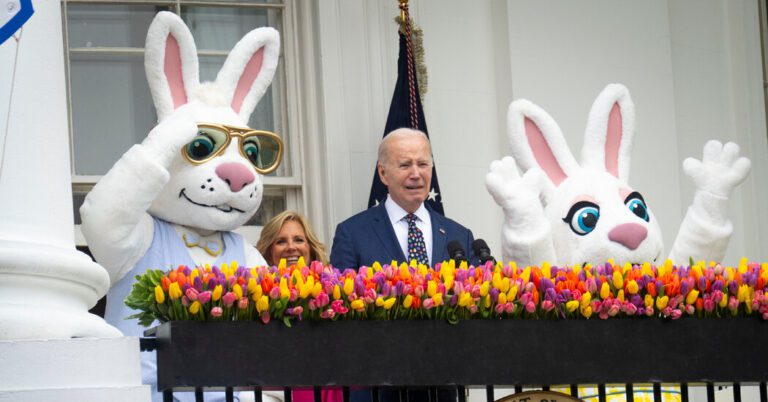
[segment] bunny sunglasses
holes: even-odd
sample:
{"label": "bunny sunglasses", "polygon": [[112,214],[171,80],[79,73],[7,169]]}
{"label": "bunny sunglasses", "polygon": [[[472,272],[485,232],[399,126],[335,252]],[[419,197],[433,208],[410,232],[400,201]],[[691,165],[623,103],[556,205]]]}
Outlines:
{"label": "bunny sunglasses", "polygon": [[218,124],[206,123],[197,123],[198,131],[194,139],[182,148],[182,156],[189,162],[197,165],[202,164],[222,154],[232,141],[232,137],[240,138],[239,147],[240,153],[254,166],[255,170],[261,174],[267,174],[275,171],[281,162],[283,151],[283,142],[277,134],[271,132]]}

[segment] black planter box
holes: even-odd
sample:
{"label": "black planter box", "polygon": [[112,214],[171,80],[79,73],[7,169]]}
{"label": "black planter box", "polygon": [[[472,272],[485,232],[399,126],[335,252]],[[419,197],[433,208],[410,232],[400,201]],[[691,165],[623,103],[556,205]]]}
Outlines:
{"label": "black planter box", "polygon": [[471,320],[452,325],[443,321],[368,321],[298,322],[291,329],[276,321],[267,325],[257,322],[170,322],[147,331],[157,337],[158,385],[159,390],[187,390],[197,387],[294,387],[328,385],[344,386],[505,385],[583,384],[667,382],[676,383],[759,383],[768,380],[768,323],[755,318],[713,319],[684,318],[676,321],[655,319],[563,320]]}

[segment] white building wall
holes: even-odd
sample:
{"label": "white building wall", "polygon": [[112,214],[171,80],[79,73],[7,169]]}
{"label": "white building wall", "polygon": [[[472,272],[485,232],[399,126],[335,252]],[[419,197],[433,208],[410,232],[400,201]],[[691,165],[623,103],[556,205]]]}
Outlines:
{"label": "white building wall", "polygon": [[[636,105],[638,129],[634,144],[630,183],[645,195],[661,224],[667,250],[671,247],[694,189],[680,167],[685,156],[700,157],[705,140],[737,141],[753,162],[753,173],[732,199],[732,216],[736,230],[725,261],[734,262],[742,255],[765,261],[768,215],[760,213],[768,168],[757,6],[753,1],[674,1],[650,2],[593,0],[576,2],[482,1],[411,0],[412,15],[424,31],[429,88],[424,104],[447,215],[470,227],[477,237],[486,239],[494,252],[500,251],[501,212],[485,191],[483,181],[489,162],[507,154],[505,111],[512,98],[528,98],[546,109],[561,126],[574,153],[579,156],[587,114],[594,98],[607,83],[618,82],[628,85]],[[327,231],[332,234],[335,224],[365,208],[376,159],[376,147],[381,136],[395,80],[397,49],[396,27],[391,20],[398,13],[396,2],[360,2],[352,0],[331,0],[318,5],[319,42],[321,47],[324,120],[331,199]]]}

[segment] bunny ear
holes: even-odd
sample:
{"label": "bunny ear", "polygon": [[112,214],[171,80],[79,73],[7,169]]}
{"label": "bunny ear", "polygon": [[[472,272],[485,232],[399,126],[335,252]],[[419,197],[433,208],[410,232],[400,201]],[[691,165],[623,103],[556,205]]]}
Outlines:
{"label": "bunny ear", "polygon": [[170,12],[160,12],[155,16],[148,30],[145,49],[145,70],[152,95],[158,115],[158,120],[161,120],[180,106],[187,103],[189,95],[195,87],[199,85],[198,61],[196,47],[191,33],[180,17]]}
{"label": "bunny ear", "polygon": [[551,116],[538,106],[527,100],[517,100],[510,105],[508,113],[508,135],[513,155],[522,169],[526,171],[533,167],[539,167],[553,183],[557,186],[579,167],[575,159],[568,148],[560,128]]}
{"label": "bunny ear", "polygon": [[599,94],[592,107],[589,115],[582,152],[582,166],[603,170],[624,181],[628,181],[630,162],[630,155],[635,126],[635,115],[634,106],[627,88],[620,84],[610,84]]}
{"label": "bunny ear", "polygon": [[250,32],[238,42],[228,56],[216,79],[216,83],[225,90],[232,108],[247,123],[252,112],[272,81],[277,65],[279,57],[280,43],[279,33],[273,28],[258,28]]}

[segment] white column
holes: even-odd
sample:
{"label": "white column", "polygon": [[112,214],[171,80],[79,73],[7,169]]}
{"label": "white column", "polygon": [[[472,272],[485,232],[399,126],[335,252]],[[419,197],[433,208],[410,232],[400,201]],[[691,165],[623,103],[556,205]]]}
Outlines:
{"label": "white column", "polygon": [[43,339],[97,336],[114,337],[122,335],[116,329],[87,311],[108,291],[109,281],[106,271],[74,248],[73,219],[64,62],[60,3],[53,0],[41,0],[33,3],[35,11],[31,18],[15,35],[0,46],[0,74],[3,78],[0,97],[0,180],[0,340]]}
{"label": "white column", "polygon": [[119,331],[88,311],[109,289],[109,278],[106,270],[75,249],[68,134],[63,47],[60,4],[58,0],[37,0],[33,2],[35,13],[16,35],[0,45],[0,363],[0,401],[45,402],[107,400],[117,402],[141,402],[150,400],[150,387],[141,384],[138,339],[122,337]]}

